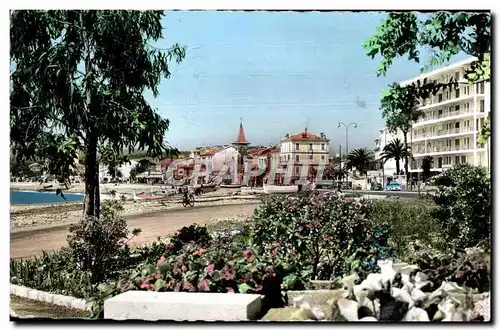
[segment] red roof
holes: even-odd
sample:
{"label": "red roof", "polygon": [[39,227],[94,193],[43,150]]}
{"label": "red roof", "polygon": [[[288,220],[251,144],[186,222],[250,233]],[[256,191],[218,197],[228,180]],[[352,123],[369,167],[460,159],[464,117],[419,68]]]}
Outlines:
{"label": "red roof", "polygon": [[309,133],[306,128],[305,130],[290,136],[286,138],[285,139],[293,141],[327,141],[326,137],[322,137]]}
{"label": "red roof", "polygon": [[271,152],[271,148],[267,147],[262,147],[264,148],[256,148],[249,151],[249,155],[250,154],[253,156],[260,156]]}
{"label": "red roof", "polygon": [[237,144],[249,144],[249,143],[246,139],[243,126],[241,122],[240,121],[239,133],[237,139],[234,143]]}

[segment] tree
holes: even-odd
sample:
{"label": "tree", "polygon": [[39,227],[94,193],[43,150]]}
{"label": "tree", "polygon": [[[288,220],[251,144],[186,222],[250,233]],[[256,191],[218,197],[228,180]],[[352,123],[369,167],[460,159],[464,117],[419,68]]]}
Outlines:
{"label": "tree", "polygon": [[374,153],[366,148],[359,148],[353,150],[348,154],[347,159],[347,164],[348,168],[352,169],[354,168],[362,174],[366,176],[370,164],[374,159]]}
{"label": "tree", "polygon": [[185,57],[186,49],[176,44],[165,52],[154,47],[149,44],[163,38],[161,20],[164,15],[162,11],[89,10],[83,11],[67,10],[45,11],[11,11],[11,93],[10,97],[11,143],[15,145],[19,158],[42,157],[48,159],[49,171],[65,177],[81,151],[84,155],[85,175],[85,194],[84,211],[86,215],[99,217],[100,213],[98,166],[100,153],[106,150],[108,154],[119,155],[126,149],[131,153],[136,150],[142,150],[154,157],[166,154],[172,150],[165,141],[165,134],[169,127],[169,120],[163,118],[148,103],[143,93],[148,90],[157,98],[160,79],[170,77],[169,63],[174,59],[178,63]]}
{"label": "tree", "polygon": [[430,176],[431,171],[429,170],[432,168],[433,162],[433,157],[429,156],[427,156],[423,158],[421,167],[422,169],[422,174],[424,183]]}
{"label": "tree", "polygon": [[324,174],[325,178],[331,180],[341,180],[346,177],[347,177],[348,173],[346,168],[345,167],[341,167],[340,163],[332,162],[326,166]]}
{"label": "tree", "polygon": [[405,159],[411,155],[410,151],[403,143],[399,138],[396,138],[388,143],[388,144],[384,146],[381,156],[384,162],[390,159],[394,159],[396,163],[396,172],[400,174],[400,160]]}
{"label": "tree", "polygon": [[[389,90],[383,95],[380,108],[382,111],[382,117],[385,119],[388,130],[393,133],[402,132],[404,141],[404,150],[409,152],[410,148],[408,142],[408,134],[412,127],[413,123],[417,121],[422,115],[422,111],[419,110],[420,102],[420,98],[417,91],[417,85],[400,86],[399,84],[395,83],[390,85]],[[408,178],[409,173],[408,166],[410,153],[407,152],[402,155],[406,161],[404,165],[406,178]]]}
{"label": "tree", "polygon": [[[375,34],[366,40],[363,44],[366,54],[373,59],[377,55],[383,57],[377,69],[377,75],[385,75],[396,58],[405,56],[409,59],[419,63],[421,58],[420,53],[422,49],[430,51],[431,56],[428,62],[422,67],[422,71],[447,63],[453,56],[462,52],[477,58],[471,65],[464,77],[470,82],[484,81],[490,81],[491,25],[491,14],[484,12],[438,12],[426,15],[424,19],[419,19],[415,12],[390,13],[386,19],[382,21]],[[435,95],[441,89],[446,88],[448,84],[438,84],[430,82],[420,87],[421,97],[429,93],[430,88]],[[485,129],[483,139],[489,137],[489,130]],[[485,126],[491,121],[488,116]]]}

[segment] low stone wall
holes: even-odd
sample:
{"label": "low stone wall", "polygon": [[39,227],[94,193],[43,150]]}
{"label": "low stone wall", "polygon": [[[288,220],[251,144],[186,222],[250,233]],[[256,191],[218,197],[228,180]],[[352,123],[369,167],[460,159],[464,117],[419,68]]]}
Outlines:
{"label": "low stone wall", "polygon": [[115,320],[140,320],[151,321],[164,320],[187,321],[241,321],[256,320],[261,312],[262,306],[262,295],[252,294],[228,293],[210,293],[202,292],[196,293],[182,292],[129,291],[104,301],[104,318]]}
{"label": "low stone wall", "polygon": [[90,311],[92,307],[92,303],[85,300],[70,296],[60,295],[29,288],[27,287],[11,284],[10,285],[10,294],[13,295],[31,300],[45,302],[51,304],[68,308],[76,309],[81,310]]}

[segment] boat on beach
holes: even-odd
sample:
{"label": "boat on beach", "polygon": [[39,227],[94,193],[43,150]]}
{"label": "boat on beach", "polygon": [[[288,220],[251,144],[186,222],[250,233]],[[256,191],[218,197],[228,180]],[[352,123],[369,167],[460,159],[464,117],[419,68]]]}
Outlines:
{"label": "boat on beach", "polygon": [[224,188],[237,189],[242,187],[242,185],[240,184],[222,184],[221,183],[220,188]]}
{"label": "boat on beach", "polygon": [[264,182],[263,187],[263,189],[264,193],[268,194],[285,193],[294,193],[298,192],[298,185],[290,185],[282,186],[265,184]]}

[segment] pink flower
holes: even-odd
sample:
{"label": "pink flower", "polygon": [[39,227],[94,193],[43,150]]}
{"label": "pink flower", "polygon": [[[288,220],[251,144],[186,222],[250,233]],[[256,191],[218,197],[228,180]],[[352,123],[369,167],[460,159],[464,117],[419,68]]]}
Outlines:
{"label": "pink flower", "polygon": [[277,255],[277,250],[274,248],[270,250],[269,253],[269,257],[273,258],[274,257]]}
{"label": "pink flower", "polygon": [[235,293],[233,288],[228,287],[226,288],[227,292],[228,293]]}
{"label": "pink flower", "polygon": [[203,291],[209,292],[210,290],[209,284],[207,280],[205,279],[203,279],[198,285],[199,288]]}
{"label": "pink flower", "polygon": [[222,275],[222,278],[226,280],[234,280],[236,277],[236,271],[232,268],[228,268],[230,269],[225,270]]}
{"label": "pink flower", "polygon": [[168,260],[163,256],[157,261],[157,265],[159,265],[164,263]]}
{"label": "pink flower", "polygon": [[172,271],[174,275],[177,275],[181,273],[181,269],[177,266],[174,266],[174,267]]}
{"label": "pink flower", "polygon": [[167,284],[167,288],[169,289],[173,289],[176,284],[176,281],[173,279],[171,279]]}
{"label": "pink flower", "polygon": [[206,274],[211,275],[213,272],[215,268],[214,264],[210,264],[206,266],[205,271]]}
{"label": "pink flower", "polygon": [[186,272],[187,270],[187,269],[186,265],[182,265],[181,270],[183,271],[181,272]]}
{"label": "pink flower", "polygon": [[287,247],[291,247],[293,245],[289,242],[288,242],[284,245]]}
{"label": "pink flower", "polygon": [[278,247],[282,246],[281,245],[279,242],[275,242],[274,241],[273,246]]}
{"label": "pink flower", "polygon": [[255,260],[255,256],[251,250],[245,250],[243,253],[248,263],[249,261],[250,263],[254,261]]}
{"label": "pink flower", "polygon": [[183,258],[179,258],[175,261],[178,263],[181,263],[182,265],[183,261]]}
{"label": "pink flower", "polygon": [[193,256],[200,256],[207,251],[207,249],[201,248],[200,249],[192,253]]}
{"label": "pink flower", "polygon": [[147,282],[145,282],[141,284],[140,288],[143,289],[149,290],[153,290],[155,289],[154,285]]}
{"label": "pink flower", "polygon": [[333,237],[329,235],[327,236],[323,239],[327,242],[329,242],[333,240]]}
{"label": "pink flower", "polygon": [[183,289],[191,292],[194,291],[195,291],[195,287],[189,282],[183,282]]}

